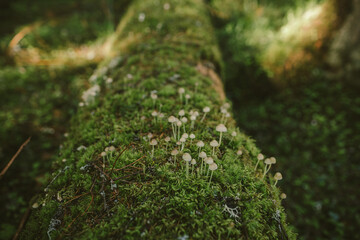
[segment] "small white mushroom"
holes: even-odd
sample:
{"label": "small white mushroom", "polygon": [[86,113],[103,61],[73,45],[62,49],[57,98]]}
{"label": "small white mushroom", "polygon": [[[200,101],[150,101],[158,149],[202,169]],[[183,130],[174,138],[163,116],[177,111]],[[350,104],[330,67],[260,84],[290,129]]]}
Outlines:
{"label": "small white mushroom", "polygon": [[204,147],[204,142],[202,141],[198,141],[196,145],[198,146],[196,147],[200,147],[198,148]]}
{"label": "small white mushroom", "polygon": [[204,107],[203,110],[204,114],[201,120],[202,123],[205,118],[207,113],[210,112],[210,107]]}
{"label": "small white mushroom", "polygon": [[220,132],[219,145],[219,146],[221,145],[222,135],[224,132],[227,132],[227,129],[224,124],[220,124],[216,127],[216,131]]}
{"label": "small white mushroom", "polygon": [[154,155],[154,149],[155,145],[159,144],[158,143],[157,140],[153,139],[150,141],[150,145],[152,146],[152,158]]}
{"label": "small white mushroom", "polygon": [[273,157],[269,158],[268,158],[264,160],[265,165],[264,169],[264,173],[262,178],[266,177],[265,176],[269,171],[271,167],[271,165],[276,163],[276,159]]}
{"label": "small white mushroom", "polygon": [[186,94],[185,97],[185,105],[187,105],[188,101],[191,97],[189,94]]}
{"label": "small white mushroom", "polygon": [[214,163],[213,158],[211,157],[206,157],[205,159],[205,163],[209,165]]}
{"label": "small white mushroom", "polygon": [[184,116],[185,114],[185,110],[180,110],[178,114],[180,117]]}
{"label": "small white mushroom", "polygon": [[287,198],[287,195],[285,193],[281,193],[280,196],[281,199],[283,200]]}
{"label": "small white mushroom", "polygon": [[182,157],[183,159],[186,163],[186,175],[188,178],[189,172],[189,163],[192,159],[191,155],[188,153],[184,153]]}
{"label": "small white mushroom", "polygon": [[194,138],[195,140],[195,134],[191,133],[193,134],[190,134],[191,144]]}
{"label": "small white mushroom", "polygon": [[181,135],[183,136],[181,137],[184,137],[186,139],[190,136],[186,133],[185,133]]}
{"label": "small white mushroom", "polygon": [[184,130],[185,133],[186,131],[185,125],[188,121],[189,120],[185,117],[182,117],[181,120],[182,123],[185,123],[183,124]]}
{"label": "small white mushroom", "polygon": [[204,160],[207,156],[207,154],[206,153],[202,151],[202,152],[199,153],[199,156],[202,160],[201,167],[200,171],[202,175],[203,170]]}
{"label": "small white mushroom", "polygon": [[283,179],[282,174],[279,172],[278,172],[274,175],[274,179],[275,181],[274,185],[275,187],[278,181]]}
{"label": "small white mushroom", "polygon": [[182,137],[180,139],[181,145],[182,143],[181,150],[179,151],[183,151],[186,140],[186,138]]}
{"label": "small white mushroom", "polygon": [[182,105],[183,101],[182,97],[185,92],[185,89],[184,88],[180,88],[179,87],[178,92],[180,96],[180,101]]}
{"label": "small white mushroom", "polygon": [[213,171],[217,169],[218,167],[216,163],[213,163],[209,165],[209,170]]}
{"label": "small white mushroom", "polygon": [[209,170],[211,170],[211,175],[209,181],[208,187],[209,187],[212,179],[213,173],[216,169],[217,170],[218,167],[216,163],[213,163],[209,165]]}
{"label": "small white mushroom", "polygon": [[215,148],[219,146],[219,144],[216,140],[212,140],[210,143],[210,146],[213,147],[213,151],[212,155],[215,155]]}
{"label": "small white mushroom", "polygon": [[259,153],[257,157],[258,160],[255,166],[254,170],[256,170],[258,165],[260,161],[264,160],[264,155],[260,153]]}
{"label": "small white mushroom", "polygon": [[175,126],[176,118],[174,116],[170,116],[168,119],[168,122],[171,123],[173,134],[175,140],[176,138],[176,130],[174,124]]}
{"label": "small white mushroom", "polygon": [[178,154],[179,153],[177,149],[173,149],[171,152],[171,155],[174,156],[174,164],[176,161],[176,157]]}

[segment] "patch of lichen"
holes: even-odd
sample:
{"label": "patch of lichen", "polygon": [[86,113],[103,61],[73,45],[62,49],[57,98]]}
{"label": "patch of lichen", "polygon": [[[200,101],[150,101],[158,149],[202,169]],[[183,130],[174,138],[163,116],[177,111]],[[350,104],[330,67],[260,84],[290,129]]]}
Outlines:
{"label": "patch of lichen", "polygon": [[[215,42],[205,8],[201,1],[180,1],[172,0],[168,11],[164,10],[165,1],[136,1],[131,7],[118,39],[118,44],[131,33],[142,37],[126,46],[116,66],[109,61],[103,63],[95,81],[102,89],[93,101],[89,101],[74,117],[68,139],[63,146],[60,158],[54,164],[56,171],[46,190],[46,194],[37,200],[40,207],[34,210],[21,236],[22,239],[57,237],[76,239],[116,239],[120,237],[124,239],[166,239],[177,238],[188,239],[295,239],[294,235],[286,224],[277,189],[262,179],[253,167],[259,151],[250,138],[240,133],[232,119],[227,120],[228,132],[223,135],[221,147],[217,148],[213,157],[219,167],[213,174],[211,184],[207,174],[196,174],[199,165],[197,141],[201,140],[206,143],[202,150],[211,156],[213,149],[208,142],[220,138],[214,127],[223,121],[220,109],[224,103],[214,90],[212,80],[196,71],[197,63],[206,60],[220,65],[215,58],[208,57],[218,55],[212,52]],[[201,111],[206,105],[212,109],[201,122],[202,112],[190,132],[190,120],[185,126],[189,134],[194,133],[196,138],[185,143],[184,150],[175,158],[169,153],[175,148],[180,149],[173,137],[168,144],[164,137],[172,135],[172,128],[167,118],[183,109],[188,117],[191,110]],[[190,153],[198,162],[194,172],[186,174],[185,163],[181,158],[182,153]],[[178,90],[181,86],[191,96],[187,103],[179,98]],[[149,132],[158,143],[154,148],[154,155],[150,145]],[[104,148],[115,145],[115,150],[101,157]],[[154,110],[164,114],[163,118],[151,116]],[[155,101],[149,95],[155,89],[158,97]],[[161,22],[167,27],[163,29],[154,28]],[[139,22],[138,16],[145,13],[145,20]],[[235,214],[231,216],[227,209],[232,208]],[[236,138],[229,135],[233,131],[237,132]],[[113,78],[112,84],[103,80]],[[243,155],[235,154],[240,149]]]}

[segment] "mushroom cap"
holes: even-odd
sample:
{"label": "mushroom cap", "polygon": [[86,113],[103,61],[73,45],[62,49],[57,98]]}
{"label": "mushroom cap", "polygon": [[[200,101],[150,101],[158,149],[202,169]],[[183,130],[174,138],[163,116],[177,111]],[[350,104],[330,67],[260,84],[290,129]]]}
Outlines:
{"label": "mushroom cap", "polygon": [[264,159],[264,155],[260,153],[259,153],[257,157],[258,160],[263,160]]}
{"label": "mushroom cap", "polygon": [[103,157],[107,155],[106,152],[101,152],[101,154],[99,154]]}
{"label": "mushroom cap", "polygon": [[271,161],[270,159],[271,158],[266,158],[264,162],[266,164],[268,165],[273,163]]}
{"label": "mushroom cap", "polygon": [[221,107],[226,109],[230,108],[230,104],[229,103],[225,103],[222,105],[223,106]]}
{"label": "mushroom cap", "polygon": [[182,137],[180,139],[181,144],[182,143],[186,142],[186,138]]}
{"label": "mushroom cap", "polygon": [[282,178],[283,178],[281,173],[280,172],[276,172],[274,176],[274,179],[277,180],[282,180]]}
{"label": "mushroom cap", "polygon": [[177,145],[181,145],[181,142],[179,141],[176,142]]}
{"label": "mushroom cap", "polygon": [[168,122],[172,123],[176,121],[176,118],[174,116],[170,116],[168,119]]}
{"label": "mushroom cap", "polygon": [[157,145],[158,142],[156,141],[158,140],[152,139],[150,143],[150,145],[154,146]]}
{"label": "mushroom cap", "polygon": [[235,137],[236,136],[237,136],[236,130],[235,132],[234,130],[231,134],[231,136]]}
{"label": "mushroom cap", "polygon": [[186,123],[187,123],[188,119],[186,117],[182,117],[184,118],[181,118],[181,122]]}
{"label": "mushroom cap", "polygon": [[156,111],[154,111],[150,114],[154,117],[158,116],[158,112]]}
{"label": "mushroom cap", "polygon": [[158,116],[160,117],[158,118],[164,118],[165,117],[164,113],[160,113]]}
{"label": "mushroom cap", "polygon": [[181,121],[177,121],[176,124],[179,128],[182,124],[182,122]]}
{"label": "mushroom cap", "polygon": [[151,94],[151,98],[154,99],[154,100],[158,98],[157,94],[153,92]]}
{"label": "mushroom cap", "polygon": [[276,164],[276,158],[275,157],[272,157],[270,158],[271,164]]}
{"label": "mushroom cap", "polygon": [[185,97],[186,99],[190,99],[192,97],[188,94],[186,94]]}
{"label": "mushroom cap", "polygon": [[199,141],[196,143],[197,147],[204,147],[204,142],[203,141]]}
{"label": "mushroom cap", "polygon": [[182,137],[186,139],[190,136],[186,133],[185,133],[181,135],[183,136]]}
{"label": "mushroom cap", "polygon": [[286,199],[287,195],[285,193],[281,193],[280,198],[282,199]]}
{"label": "mushroom cap", "polygon": [[110,149],[108,150],[112,152],[116,150],[114,146],[110,146],[109,148]]}
{"label": "mushroom cap", "polygon": [[192,165],[195,165],[196,164],[196,160],[194,159],[192,159],[191,162]]}
{"label": "mushroom cap", "polygon": [[241,151],[243,150],[238,150],[236,154],[240,156],[240,154],[241,156],[243,152]]}
{"label": "mushroom cap", "polygon": [[210,143],[210,146],[214,147],[218,147],[219,145],[219,144],[216,140],[212,140]]}
{"label": "mushroom cap", "polygon": [[190,138],[193,139],[195,138],[195,135],[194,134],[190,134]]}
{"label": "mushroom cap", "polygon": [[191,115],[190,118],[191,121],[195,121],[197,117],[195,115]]}
{"label": "mushroom cap", "polygon": [[211,157],[206,157],[204,161],[208,164],[210,165],[210,164],[214,163],[213,158]]}
{"label": "mushroom cap", "polygon": [[147,137],[150,139],[154,136],[153,135],[152,133],[148,133]]}
{"label": "mushroom cap", "polygon": [[171,139],[168,135],[165,139],[166,142],[169,142]]}
{"label": "mushroom cap", "polygon": [[216,163],[213,163],[209,165],[209,170],[213,171],[217,169],[218,167]]}
{"label": "mushroom cap", "polygon": [[172,154],[173,156],[178,154],[178,150],[177,149],[173,149],[171,152],[171,156]]}
{"label": "mushroom cap", "polygon": [[184,116],[185,115],[185,111],[184,110],[180,110],[178,114],[180,116]]}
{"label": "mushroom cap", "polygon": [[227,129],[224,124],[220,124],[216,127],[216,131],[221,132],[227,132]]}
{"label": "mushroom cap", "polygon": [[202,152],[199,153],[199,157],[202,158],[206,158],[207,156],[207,154],[206,153],[202,151]]}
{"label": "mushroom cap", "polygon": [[222,114],[226,114],[227,113],[227,109],[222,108],[221,111]]}
{"label": "mushroom cap", "polygon": [[183,88],[179,88],[178,91],[181,95],[182,94],[185,92],[185,89]]}
{"label": "mushroom cap", "polygon": [[190,154],[188,153],[184,153],[182,157],[184,161],[189,162],[193,159],[192,158]]}
{"label": "mushroom cap", "polygon": [[208,113],[210,111],[210,107],[204,107],[203,110],[204,113]]}
{"label": "mushroom cap", "polygon": [[199,112],[198,111],[194,111],[193,115],[197,116],[195,117],[199,116]]}
{"label": "mushroom cap", "polygon": [[108,152],[109,151],[109,147],[106,147],[105,150],[105,152]]}

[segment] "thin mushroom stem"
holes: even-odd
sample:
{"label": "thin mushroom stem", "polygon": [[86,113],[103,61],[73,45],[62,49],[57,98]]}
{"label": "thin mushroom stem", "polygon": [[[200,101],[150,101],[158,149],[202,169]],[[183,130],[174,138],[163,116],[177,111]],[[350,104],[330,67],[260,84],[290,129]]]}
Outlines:
{"label": "thin mushroom stem", "polygon": [[174,123],[171,123],[172,127],[173,134],[174,136],[175,141],[176,139],[176,134],[174,126]]}
{"label": "thin mushroom stem", "polygon": [[274,184],[275,187],[278,181],[277,179]]}
{"label": "thin mushroom stem", "polygon": [[207,113],[207,112],[205,112],[201,120],[202,123],[205,118]]}
{"label": "thin mushroom stem", "polygon": [[189,163],[187,160],[186,165],[186,176],[188,179],[189,173]]}
{"label": "thin mushroom stem", "polygon": [[214,157],[215,153],[215,147],[213,147],[213,151],[212,154]]}
{"label": "thin mushroom stem", "polygon": [[260,161],[259,158],[255,166],[254,170],[255,172]]}
{"label": "thin mushroom stem", "polygon": [[210,184],[212,179],[213,173],[215,171],[211,171],[211,175],[209,180],[208,187],[210,187]]}
{"label": "thin mushroom stem", "polygon": [[154,148],[155,146],[153,144],[152,149],[152,155],[151,155],[153,158],[154,154]]}
{"label": "thin mushroom stem", "polygon": [[222,137],[222,132],[220,132],[219,145],[220,147],[221,143]]}

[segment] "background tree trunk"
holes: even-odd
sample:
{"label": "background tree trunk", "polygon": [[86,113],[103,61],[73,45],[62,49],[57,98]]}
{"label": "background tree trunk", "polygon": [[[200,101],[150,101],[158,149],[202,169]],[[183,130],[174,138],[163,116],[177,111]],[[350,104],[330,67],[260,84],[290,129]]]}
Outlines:
{"label": "background tree trunk", "polygon": [[360,0],[353,0],[349,5],[350,1],[336,1],[336,5],[339,12],[339,18],[342,19],[343,17],[343,23],[338,31],[335,35],[334,39],[331,45],[328,56],[328,62],[336,71],[337,75],[346,77],[350,77],[360,71],[360,26],[359,22],[360,16]]}

